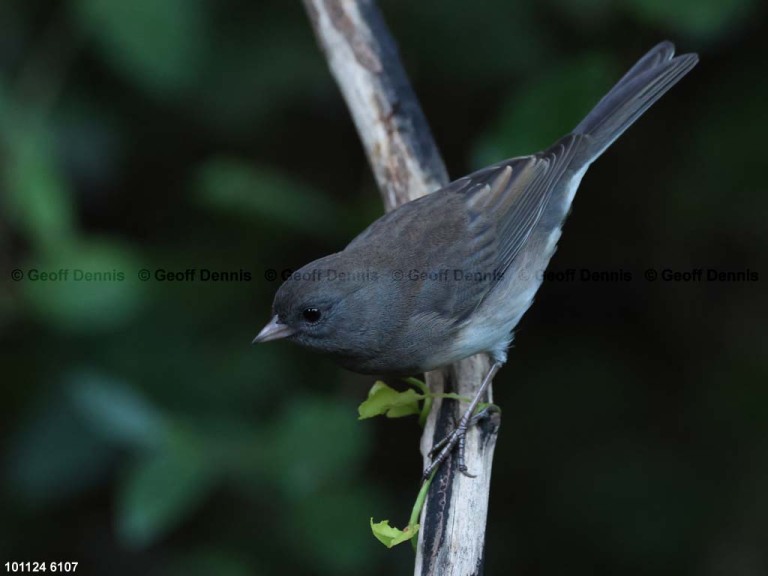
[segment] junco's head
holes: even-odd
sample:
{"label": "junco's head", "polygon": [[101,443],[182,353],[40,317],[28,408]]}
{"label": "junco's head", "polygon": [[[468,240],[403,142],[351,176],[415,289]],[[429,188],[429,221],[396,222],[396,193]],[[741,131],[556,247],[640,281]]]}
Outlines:
{"label": "junco's head", "polygon": [[325,257],[313,262],[290,275],[276,292],[272,308],[273,319],[256,338],[254,342],[263,342],[280,338],[286,338],[311,349],[334,355],[339,362],[354,369],[355,362],[361,362],[380,352],[380,345],[389,329],[387,318],[379,312],[387,307],[387,301],[397,297],[395,292],[387,287],[388,283],[358,258],[359,254],[350,254],[342,252]]}

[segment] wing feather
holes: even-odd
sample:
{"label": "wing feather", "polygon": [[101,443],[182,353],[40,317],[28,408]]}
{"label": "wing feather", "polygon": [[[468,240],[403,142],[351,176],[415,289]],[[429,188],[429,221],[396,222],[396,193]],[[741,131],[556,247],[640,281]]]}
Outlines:
{"label": "wing feather", "polygon": [[394,270],[407,274],[413,270],[443,275],[436,279],[407,280],[408,291],[402,292],[407,301],[398,303],[412,311],[405,316],[416,322],[421,315],[442,318],[447,325],[461,325],[484,299],[511,265],[533,231],[552,193],[567,169],[578,142],[584,136],[570,135],[540,154],[507,160],[464,177],[435,192],[396,209],[375,222],[348,245],[346,251],[361,251],[360,260],[380,268],[385,277]]}

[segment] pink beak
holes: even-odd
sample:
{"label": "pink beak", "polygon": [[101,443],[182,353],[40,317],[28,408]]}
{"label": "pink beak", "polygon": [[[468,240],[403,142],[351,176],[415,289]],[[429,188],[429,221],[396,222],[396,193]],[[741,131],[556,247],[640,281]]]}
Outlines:
{"label": "pink beak", "polygon": [[276,314],[271,320],[259,333],[251,343],[260,343],[287,337],[293,334],[294,330],[287,325],[279,322]]}

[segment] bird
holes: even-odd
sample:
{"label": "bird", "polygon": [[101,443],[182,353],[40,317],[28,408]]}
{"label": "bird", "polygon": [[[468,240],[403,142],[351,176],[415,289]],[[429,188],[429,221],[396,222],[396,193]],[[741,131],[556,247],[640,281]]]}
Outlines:
{"label": "bird", "polygon": [[491,366],[455,429],[433,449],[433,458],[423,475],[425,479],[459,446],[459,471],[471,476],[464,464],[463,441],[474,413],[494,376],[506,361],[515,327],[531,305],[556,246],[576,192],[587,169],[617,138],[698,63],[697,53],[675,55],[675,45],[664,40],[640,58],[570,133],[539,153],[508,159],[469,174],[426,196],[407,202],[376,220],[341,251],[313,261],[290,275],[275,293],[271,319],[253,340],[255,344],[283,338],[331,356],[346,369],[363,374],[410,375],[434,370],[482,352],[490,356]]}

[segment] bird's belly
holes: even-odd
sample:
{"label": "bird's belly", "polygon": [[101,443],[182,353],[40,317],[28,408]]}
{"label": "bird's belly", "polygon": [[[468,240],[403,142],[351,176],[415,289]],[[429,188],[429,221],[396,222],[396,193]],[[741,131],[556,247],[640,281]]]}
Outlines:
{"label": "bird's belly", "polygon": [[563,223],[579,184],[586,170],[586,165],[572,176],[570,180],[556,191],[541,220],[510,268],[504,273],[504,277],[473,314],[468,325],[459,332],[454,340],[451,352],[455,357],[467,357],[480,352],[488,352],[497,361],[505,362],[507,349],[513,338],[512,332],[532,303],[543,279],[545,270],[556,249]]}
{"label": "bird's belly", "polygon": [[540,279],[535,277],[522,283],[514,281],[502,286],[483,303],[474,314],[469,324],[458,333],[453,346],[453,353],[462,357],[467,357],[480,352],[488,352],[496,361],[506,362],[506,351],[513,338],[513,330],[532,303],[537,290],[541,283]]}
{"label": "bird's belly", "polygon": [[453,333],[435,331],[427,338],[396,347],[396,353],[386,350],[362,363],[358,358],[348,363],[347,367],[358,372],[411,374],[435,369],[483,352],[490,354],[495,361],[506,362],[507,349],[513,338],[513,331],[532,303],[544,277],[544,272],[555,250],[561,234],[561,228],[579,184],[588,167],[584,166],[572,174],[554,192],[538,223],[512,265],[504,274],[504,276],[470,316],[466,324]]}

